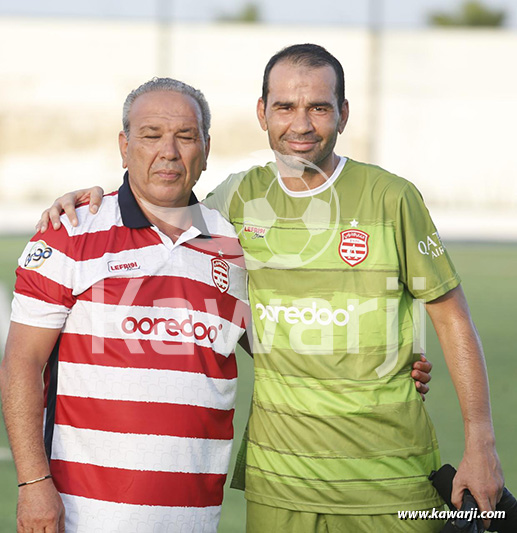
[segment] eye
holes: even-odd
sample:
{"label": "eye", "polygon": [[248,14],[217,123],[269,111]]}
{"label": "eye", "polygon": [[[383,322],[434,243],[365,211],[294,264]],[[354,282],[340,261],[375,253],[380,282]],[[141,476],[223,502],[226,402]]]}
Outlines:
{"label": "eye", "polygon": [[147,139],[158,139],[161,137],[158,135],[145,135],[144,138]]}

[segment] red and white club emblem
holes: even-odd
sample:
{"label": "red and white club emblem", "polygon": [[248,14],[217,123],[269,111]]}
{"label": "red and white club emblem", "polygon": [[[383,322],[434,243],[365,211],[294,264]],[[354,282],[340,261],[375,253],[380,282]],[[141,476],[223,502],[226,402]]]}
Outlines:
{"label": "red and white club emblem", "polygon": [[224,293],[228,290],[229,284],[229,266],[227,262],[218,258],[214,258],[211,260],[212,264],[212,278],[215,284],[220,291]]}
{"label": "red and white club emblem", "polygon": [[368,255],[369,250],[368,245],[369,235],[361,230],[353,229],[341,231],[341,239],[339,247],[339,253],[341,258],[348,264],[353,267],[358,264],[364,261]]}

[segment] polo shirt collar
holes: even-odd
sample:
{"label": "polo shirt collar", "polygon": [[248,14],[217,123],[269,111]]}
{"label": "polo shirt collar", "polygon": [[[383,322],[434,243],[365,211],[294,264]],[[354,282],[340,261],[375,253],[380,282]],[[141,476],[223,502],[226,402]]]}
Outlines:
{"label": "polo shirt collar", "polygon": [[[123,183],[118,191],[118,201],[121,213],[123,224],[130,229],[138,229],[151,227],[152,223],[147,218],[140,207],[131,189],[129,182],[129,175],[127,171],[125,172]],[[201,233],[198,237],[211,238],[205,221],[202,215],[200,205],[195,195],[192,191],[187,205],[191,207],[192,223]]]}

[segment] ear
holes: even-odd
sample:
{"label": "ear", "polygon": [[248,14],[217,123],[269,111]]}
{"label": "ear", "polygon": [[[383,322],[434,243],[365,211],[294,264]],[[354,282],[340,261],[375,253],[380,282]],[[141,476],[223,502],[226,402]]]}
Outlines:
{"label": "ear", "polygon": [[207,161],[210,150],[210,143],[211,139],[209,135],[205,144],[205,160],[203,168],[203,170],[204,172],[207,168]]}
{"label": "ear", "polygon": [[346,125],[349,117],[349,105],[348,100],[345,99],[343,103],[340,111],[340,115],[339,126],[338,130],[340,134],[344,131]]}
{"label": "ear", "polygon": [[265,115],[265,103],[263,99],[259,98],[257,105],[257,115],[261,128],[265,131],[267,131],[267,123]]}
{"label": "ear", "polygon": [[124,131],[120,131],[118,141],[119,139],[119,148],[122,159],[122,166],[123,168],[127,168],[127,157],[128,141]]}

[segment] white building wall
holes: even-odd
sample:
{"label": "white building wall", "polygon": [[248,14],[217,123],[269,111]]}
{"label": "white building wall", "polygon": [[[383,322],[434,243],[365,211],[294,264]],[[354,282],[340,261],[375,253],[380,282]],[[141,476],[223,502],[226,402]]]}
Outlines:
{"label": "white building wall", "polygon": [[[371,78],[372,38],[365,30],[333,27],[182,24],[162,28],[150,22],[0,18],[0,232],[31,227],[40,209],[61,192],[96,182],[109,189],[117,188],[121,174],[117,143],[122,103],[128,91],[155,75],[167,75],[187,81],[205,92],[213,111],[212,148],[208,170],[198,186],[201,197],[226,175],[229,168],[238,169],[256,159],[269,157],[256,151],[267,150],[267,138],[256,123],[255,110],[263,69],[270,56],[282,47],[297,42],[315,42],[324,45],[342,61],[345,70],[347,96],[351,106],[351,119],[338,144],[338,152],[360,160],[370,160],[415,182],[443,225],[441,233],[472,238],[517,238],[517,167],[513,158],[517,112],[517,73],[512,62],[517,55],[517,33],[506,31],[388,31],[378,36],[378,70],[376,80]],[[480,215],[492,216],[490,225],[479,222]],[[379,92],[372,93],[372,81]]]}

